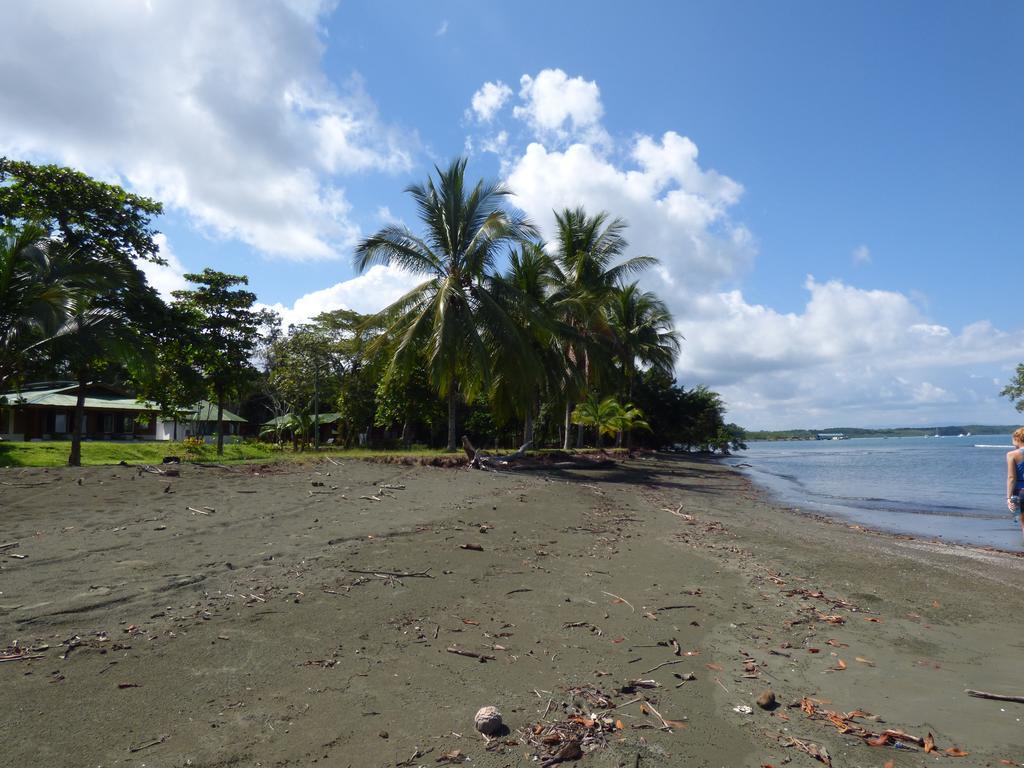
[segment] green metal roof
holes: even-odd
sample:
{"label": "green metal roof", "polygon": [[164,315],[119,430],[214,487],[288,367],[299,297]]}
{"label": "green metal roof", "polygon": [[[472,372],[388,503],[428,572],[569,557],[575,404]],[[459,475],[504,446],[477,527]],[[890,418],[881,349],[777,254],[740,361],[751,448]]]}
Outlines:
{"label": "green metal roof", "polygon": [[[77,403],[77,384],[72,384],[46,389],[34,388],[30,385],[20,392],[10,392],[3,395],[9,405],[74,409]],[[84,408],[95,410],[109,410],[143,412],[152,412],[159,411],[159,406],[148,402],[140,402],[132,397],[115,395],[112,391],[110,395],[94,396],[86,395],[84,402]],[[186,421],[193,420],[208,422],[216,421],[217,405],[205,400],[201,400],[183,412],[181,418]],[[223,412],[223,421],[228,422],[247,423],[247,420],[226,409]],[[86,387],[104,388],[104,385],[90,384]]]}
{"label": "green metal roof", "polygon": [[[74,408],[77,403],[77,394],[73,392],[77,387],[73,386],[56,389],[5,393],[5,397],[9,405],[22,405],[44,407]],[[84,401],[85,407],[91,409],[123,410],[142,412],[158,411],[158,407],[150,403],[141,403],[132,397],[109,396],[86,396]]]}
{"label": "green metal roof", "polygon": [[[341,419],[341,413],[321,413],[318,418],[318,424],[331,424],[335,423]],[[262,424],[265,427],[276,427],[285,425],[287,420],[291,418],[292,414],[285,414]]]}
{"label": "green metal roof", "polygon": [[[195,420],[207,422],[213,422],[217,420],[217,405],[205,400],[201,400],[193,406],[191,410],[185,414],[185,419],[190,420]],[[223,421],[227,422],[248,423],[246,419],[241,417],[225,408],[222,413],[222,417]]]}

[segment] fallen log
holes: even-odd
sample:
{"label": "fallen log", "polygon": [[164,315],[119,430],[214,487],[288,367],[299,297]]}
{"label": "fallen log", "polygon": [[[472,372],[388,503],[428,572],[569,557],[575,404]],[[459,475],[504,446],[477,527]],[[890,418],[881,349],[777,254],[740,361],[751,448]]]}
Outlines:
{"label": "fallen log", "polygon": [[533,445],[532,441],[527,441],[516,451],[510,454],[499,456],[495,456],[481,449],[476,448],[465,434],[462,438],[463,448],[474,469],[492,469],[495,465],[505,467],[516,461],[526,458],[527,452]]}

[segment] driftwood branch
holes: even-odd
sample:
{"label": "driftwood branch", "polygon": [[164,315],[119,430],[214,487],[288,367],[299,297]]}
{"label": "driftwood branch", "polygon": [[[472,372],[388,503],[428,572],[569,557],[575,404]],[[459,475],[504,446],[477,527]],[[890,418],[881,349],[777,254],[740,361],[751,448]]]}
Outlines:
{"label": "driftwood branch", "polygon": [[1019,696],[996,694],[970,689],[965,689],[965,693],[973,697],[1024,704],[1024,696]]}
{"label": "driftwood branch", "polygon": [[153,746],[161,744],[169,738],[169,734],[164,734],[141,744],[129,746],[129,752],[134,753],[138,752]]}
{"label": "driftwood branch", "polygon": [[507,466],[511,463],[526,457],[527,452],[533,445],[532,441],[525,442],[518,450],[513,453],[501,456],[495,456],[474,446],[465,434],[462,438],[463,448],[474,469],[492,469],[496,466]]}
{"label": "driftwood branch", "polygon": [[446,651],[453,654],[471,658],[475,658],[482,662],[489,660],[495,660],[496,657],[490,655],[478,653],[464,649],[458,646],[453,645],[446,648]]}
{"label": "driftwood branch", "polygon": [[416,572],[399,572],[376,570],[368,570],[346,569],[348,572],[353,573],[380,576],[389,576],[399,578],[408,578],[417,577],[434,578],[429,573],[429,568],[425,570]]}
{"label": "driftwood branch", "polygon": [[640,674],[647,674],[663,667],[677,664],[682,663],[688,659],[677,659],[664,662],[660,664],[655,667],[645,671]]}

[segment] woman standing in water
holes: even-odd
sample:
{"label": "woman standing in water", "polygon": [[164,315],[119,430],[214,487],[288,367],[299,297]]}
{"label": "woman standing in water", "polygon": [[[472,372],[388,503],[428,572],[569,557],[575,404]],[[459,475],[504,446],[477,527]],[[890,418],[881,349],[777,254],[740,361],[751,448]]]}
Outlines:
{"label": "woman standing in water", "polygon": [[1007,464],[1007,507],[1014,515],[1015,520],[1021,525],[1022,535],[1024,537],[1024,520],[1021,515],[1021,496],[1024,492],[1024,427],[1017,429],[1011,437],[1015,448],[1006,454]]}

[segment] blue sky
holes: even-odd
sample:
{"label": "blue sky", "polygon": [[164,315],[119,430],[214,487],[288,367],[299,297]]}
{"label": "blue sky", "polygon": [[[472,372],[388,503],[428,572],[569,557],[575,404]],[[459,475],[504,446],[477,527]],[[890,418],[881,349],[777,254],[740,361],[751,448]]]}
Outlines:
{"label": "blue sky", "polygon": [[460,153],[469,154],[471,174],[507,179],[524,210],[546,228],[552,208],[580,203],[627,218],[635,251],[659,256],[664,268],[644,281],[667,299],[687,340],[677,373],[683,385],[707,384],[725,395],[731,418],[748,427],[1013,422],[1017,414],[997,393],[1024,355],[1024,337],[1014,294],[1023,194],[1021,59],[1024,7],[1018,3],[638,3],[320,2],[303,0],[278,3],[70,2],[15,3],[1,9],[11,28],[0,56],[0,154],[67,163],[165,201],[168,211],[159,223],[171,267],[151,276],[166,291],[181,284],[181,272],[208,266],[247,274],[260,299],[292,321],[339,305],[369,311],[397,296],[414,278],[382,268],[357,278],[350,267],[352,243],[390,220],[416,224],[402,189]]}

